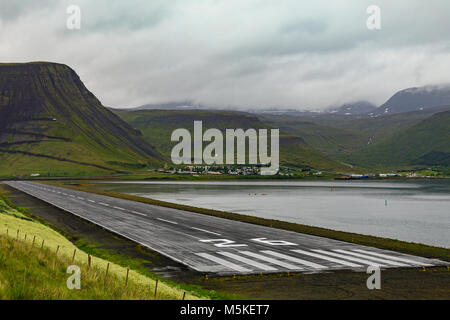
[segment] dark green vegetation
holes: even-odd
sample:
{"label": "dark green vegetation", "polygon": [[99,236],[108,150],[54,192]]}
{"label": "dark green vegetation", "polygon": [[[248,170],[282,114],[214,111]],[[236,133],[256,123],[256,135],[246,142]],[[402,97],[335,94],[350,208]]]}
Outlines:
{"label": "dark green vegetation", "polygon": [[[170,164],[170,154],[173,147],[178,142],[171,142],[171,135],[174,130],[178,128],[184,128],[190,130],[193,135],[193,129],[194,121],[203,121],[203,129],[214,128],[220,129],[225,134],[226,129],[269,129],[275,128],[262,122],[255,116],[247,113],[239,112],[213,111],[185,110],[146,110],[136,111],[114,110],[117,114],[132,126],[142,131],[144,137],[151,141],[165,157]],[[290,166],[300,168],[309,168],[311,167],[326,170],[343,170],[345,166],[328,158],[313,148],[301,137],[280,131],[280,161],[282,165]]]}
{"label": "dark green vegetation", "polygon": [[450,111],[435,114],[428,118],[408,128],[401,130],[382,142],[373,145],[349,155],[349,161],[369,167],[386,167],[411,166],[416,165],[423,166],[427,165],[438,166],[450,166]]}
{"label": "dark green vegetation", "polygon": [[76,73],[66,65],[43,62],[22,64],[0,64],[0,176],[14,176],[33,173],[50,176],[96,175],[127,171],[134,166],[158,165],[161,158],[159,152],[141,136],[139,131],[134,129],[102,105],[94,95],[88,91]]}
{"label": "dark green vegetation", "polygon": [[76,190],[109,196],[124,199],[166,207],[204,214],[232,220],[240,221],[270,227],[329,238],[359,244],[421,256],[431,258],[435,258],[450,261],[450,249],[443,248],[391,239],[333,230],[281,221],[239,214],[184,205],[130,195],[91,188],[87,185],[70,183],[46,182],[56,186],[70,188]]}

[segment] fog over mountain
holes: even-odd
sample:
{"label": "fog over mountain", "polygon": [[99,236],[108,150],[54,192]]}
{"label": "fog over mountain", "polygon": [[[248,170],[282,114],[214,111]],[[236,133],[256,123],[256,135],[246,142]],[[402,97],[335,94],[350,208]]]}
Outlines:
{"label": "fog over mountain", "polygon": [[450,106],[450,85],[442,85],[440,86],[427,86],[416,88],[409,88],[398,92],[394,95],[378,109],[378,113],[398,113],[425,109],[442,106]]}
{"label": "fog over mountain", "polygon": [[[116,108],[134,107],[146,104],[163,104],[172,101],[191,101],[195,104],[223,108],[239,107],[257,109],[272,108],[321,110],[355,101],[367,101],[379,106],[395,92],[406,88],[445,83],[450,83],[450,73],[443,66],[450,64],[450,20],[444,12],[450,12],[450,3],[446,0],[422,1],[418,0],[376,1],[381,10],[381,30],[370,30],[366,27],[367,9],[374,2],[367,0],[349,0],[307,2],[294,0],[278,1],[247,0],[241,1],[151,0],[111,1],[3,0],[0,12],[0,62],[56,61],[72,66],[104,104]],[[66,28],[67,6],[77,4],[81,10],[81,30],[70,30]]]}

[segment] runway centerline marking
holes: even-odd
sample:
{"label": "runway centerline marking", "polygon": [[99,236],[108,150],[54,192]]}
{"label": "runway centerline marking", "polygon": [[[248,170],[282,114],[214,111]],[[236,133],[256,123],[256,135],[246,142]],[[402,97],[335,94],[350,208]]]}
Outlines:
{"label": "runway centerline marking", "polygon": [[245,268],[236,264],[230,262],[226,260],[214,256],[207,253],[194,253],[199,256],[217,263],[226,267],[233,270],[240,272],[251,272],[252,270]]}
{"label": "runway centerline marking", "polygon": [[230,252],[220,251],[222,252],[217,252],[217,253],[228,257],[239,261],[258,268],[267,271],[275,271],[278,269],[255,261],[249,259],[232,253]]}
{"label": "runway centerline marking", "polygon": [[148,215],[135,211],[131,211],[132,213],[143,216],[147,216]]}
{"label": "runway centerline marking", "polygon": [[104,206],[108,206],[109,208],[109,204],[104,203],[100,202],[99,204]]}
{"label": "runway centerline marking", "polygon": [[126,211],[126,209],[119,207],[115,206],[112,208],[117,209],[122,211]]}
{"label": "runway centerline marking", "polygon": [[163,221],[169,223],[178,225],[177,224],[179,223],[171,221],[160,218],[157,218],[157,220]]}
{"label": "runway centerline marking", "polygon": [[201,231],[212,234],[216,235],[221,236],[221,234],[213,232],[199,228],[193,227],[190,228],[200,231]]}
{"label": "runway centerline marking", "polygon": [[327,260],[333,262],[351,267],[363,267],[360,265],[349,262],[337,259],[327,256],[321,255],[319,254],[306,251],[297,249],[293,250],[291,250],[291,251],[305,255],[311,256],[317,258],[324,260]]}

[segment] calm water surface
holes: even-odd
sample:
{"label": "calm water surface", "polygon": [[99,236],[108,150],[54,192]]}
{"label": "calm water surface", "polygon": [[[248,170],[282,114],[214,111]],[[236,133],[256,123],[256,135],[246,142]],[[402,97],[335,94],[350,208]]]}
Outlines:
{"label": "calm water surface", "polygon": [[95,187],[107,190],[125,193],[182,204],[227,211],[344,231],[373,235],[450,248],[450,180],[415,180],[386,182],[376,181],[300,181],[284,182],[286,181],[230,182],[122,182],[95,183]]}

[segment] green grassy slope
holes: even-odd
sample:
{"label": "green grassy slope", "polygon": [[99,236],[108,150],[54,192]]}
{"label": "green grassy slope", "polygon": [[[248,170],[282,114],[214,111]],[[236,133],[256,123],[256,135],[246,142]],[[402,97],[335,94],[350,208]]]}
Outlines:
{"label": "green grassy slope", "polygon": [[155,165],[159,163],[161,156],[151,144],[140,136],[140,132],[134,129],[102,105],[92,93],[88,91],[76,73],[67,66],[53,63],[40,62],[24,64],[0,64],[0,175],[39,173],[51,171],[57,173],[73,174],[79,172],[94,174],[120,171],[127,167],[125,164]]}
{"label": "green grassy slope", "polygon": [[[241,128],[245,130],[250,128],[259,129],[265,128],[270,129],[275,127],[261,122],[258,118],[253,115],[241,112],[213,111],[183,110],[147,110],[137,111],[115,110],[116,113],[132,126],[143,132],[144,137],[151,139],[152,143],[165,155],[166,159],[169,159],[171,151],[176,142],[170,142],[172,131],[178,128],[186,128],[192,132],[194,120],[203,121],[203,129],[216,128],[225,132],[225,129],[234,129]],[[281,131],[280,132],[280,158],[281,164],[299,167],[311,167],[321,169],[339,170],[344,168],[341,164],[329,159],[325,156],[310,146],[300,137]]]}
{"label": "green grassy slope", "polygon": [[271,125],[278,127],[287,132],[300,137],[304,139],[307,143],[326,155],[333,157],[343,153],[348,153],[368,143],[369,136],[355,130],[351,130],[340,128],[336,128],[331,126],[314,123],[309,119],[274,116],[261,118],[261,120]]}
{"label": "green grassy slope", "polygon": [[[97,257],[91,257],[91,268],[88,267],[88,255],[59,233],[47,226],[10,207],[3,197],[0,197],[0,299],[98,299],[155,299],[155,279],[150,278],[134,270],[130,270],[128,286],[125,287],[127,269],[119,265]],[[177,300],[183,297],[184,290],[172,286],[160,280],[156,299],[173,299]],[[81,269],[81,290],[68,290],[65,282],[69,276],[66,272],[68,265],[78,265]],[[195,295],[187,291],[185,299],[200,299]],[[109,262],[108,276],[106,276],[106,269]],[[76,250],[75,258],[73,259],[74,250]]]}
{"label": "green grassy slope", "polygon": [[450,166],[450,111],[445,111],[434,115],[415,125],[401,131],[395,134],[388,139],[351,154],[348,157],[348,161],[360,165],[378,167],[408,166],[415,165],[435,165]]}

